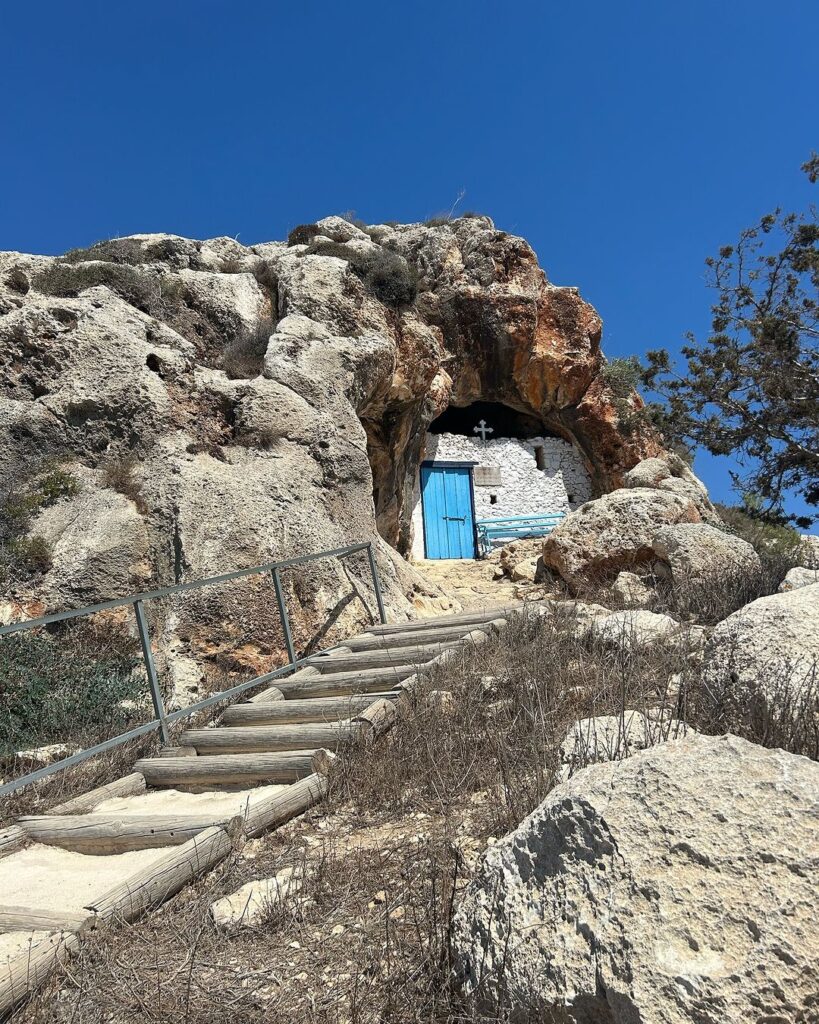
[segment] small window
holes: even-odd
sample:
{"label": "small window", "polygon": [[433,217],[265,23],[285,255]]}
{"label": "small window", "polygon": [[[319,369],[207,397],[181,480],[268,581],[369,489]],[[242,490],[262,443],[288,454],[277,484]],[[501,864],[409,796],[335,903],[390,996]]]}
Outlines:
{"label": "small window", "polygon": [[575,499],[573,494],[567,494],[567,499],[570,504],[574,503]]}
{"label": "small window", "polygon": [[497,495],[495,494],[490,494],[490,505],[496,505],[497,503]]}
{"label": "small window", "polygon": [[534,456],[538,470],[545,471],[545,455],[543,445],[536,445],[534,448]]}

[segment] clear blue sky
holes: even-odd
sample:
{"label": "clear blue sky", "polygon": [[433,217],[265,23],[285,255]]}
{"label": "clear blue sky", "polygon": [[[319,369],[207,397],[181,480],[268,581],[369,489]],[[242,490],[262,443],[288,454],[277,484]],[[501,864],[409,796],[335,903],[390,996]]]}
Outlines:
{"label": "clear blue sky", "polygon": [[[450,207],[461,189],[467,190],[461,208],[489,213],[500,227],[529,238],[553,282],[577,285],[605,318],[604,347],[608,355],[640,353],[653,346],[678,347],[685,330],[707,328],[709,296],[704,286],[703,259],[770,207],[806,207],[810,189],[798,167],[819,143],[815,46],[819,33],[817,0],[723,0],[584,2],[454,0],[237,2],[218,0],[141,0],[130,2],[6,3],[0,13],[0,248],[55,253],[113,235],[162,230],[195,237],[231,235],[246,243],[282,237],[297,223],[353,208],[366,221],[419,220]],[[698,458],[696,466],[718,499],[730,494],[725,468],[714,460]]]}

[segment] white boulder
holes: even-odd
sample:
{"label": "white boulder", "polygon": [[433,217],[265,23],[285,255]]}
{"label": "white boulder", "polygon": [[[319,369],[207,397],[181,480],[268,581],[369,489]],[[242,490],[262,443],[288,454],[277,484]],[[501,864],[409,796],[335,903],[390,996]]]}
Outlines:
{"label": "white boulder", "polygon": [[801,567],[795,567],[789,570],[779,587],[779,592],[784,593],[819,583],[819,569],[812,569]]}
{"label": "white boulder", "polygon": [[815,1016],[819,969],[816,894],[819,883],[819,766],[806,758],[760,747],[733,736],[693,736],[582,770],[560,786],[515,831],[489,849],[458,908],[452,934],[456,964],[465,988],[487,1007],[506,1003],[513,1019],[566,1021],[578,1024],[736,1024],[809,1021]]}
{"label": "white boulder", "polygon": [[802,703],[819,690],[819,584],[812,584],[791,591],[757,599],[729,616],[716,626],[706,646],[702,677],[705,689],[717,705],[751,706],[759,703],[769,713],[802,716]]}

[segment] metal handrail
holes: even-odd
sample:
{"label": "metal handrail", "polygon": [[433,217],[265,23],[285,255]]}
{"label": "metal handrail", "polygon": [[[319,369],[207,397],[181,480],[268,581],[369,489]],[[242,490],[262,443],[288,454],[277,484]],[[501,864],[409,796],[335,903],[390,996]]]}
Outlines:
{"label": "metal handrail", "polygon": [[[367,552],[380,622],[386,623],[386,613],[372,543],[366,542],[268,563],[199,580],[110,600],[81,608],[51,614],[0,627],[0,636],[29,630],[42,626],[129,605],[133,608],[155,714],[153,720],[28,774],[0,787],[0,796],[4,796],[33,783],[143,735],[159,730],[163,743],[168,744],[170,737],[168,726],[172,723],[291,671],[309,659],[296,657],[280,572],[284,569],[311,561],[333,557],[343,558],[361,551]],[[153,651],[144,606],[144,602],[265,572],[271,573],[289,661],[286,665],[208,697],[190,706],[170,713],[166,711],[153,656]]]}

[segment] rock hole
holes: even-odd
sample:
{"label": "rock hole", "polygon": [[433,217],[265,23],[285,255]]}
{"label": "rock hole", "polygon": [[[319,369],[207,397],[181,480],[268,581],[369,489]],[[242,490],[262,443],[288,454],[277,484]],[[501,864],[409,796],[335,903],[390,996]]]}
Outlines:
{"label": "rock hole", "polygon": [[545,471],[545,457],[544,448],[541,444],[534,446],[534,457],[538,470],[542,472]]}
{"label": "rock hole", "polygon": [[161,364],[159,359],[155,353],[149,353],[146,359],[146,365],[148,369],[157,374],[160,378],[164,378]]}

